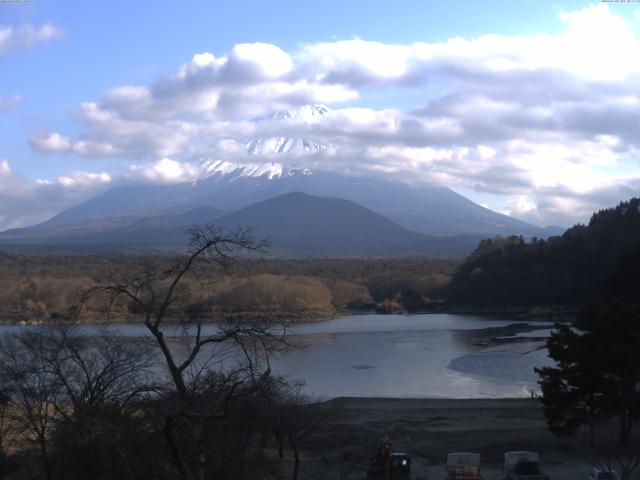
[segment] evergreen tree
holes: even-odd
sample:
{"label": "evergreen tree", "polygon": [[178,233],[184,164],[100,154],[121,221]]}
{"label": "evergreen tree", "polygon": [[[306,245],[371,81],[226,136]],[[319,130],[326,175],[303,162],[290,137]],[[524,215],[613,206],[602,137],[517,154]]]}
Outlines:
{"label": "evergreen tree", "polygon": [[637,306],[616,304],[606,307],[589,307],[583,311],[573,326],[559,325],[547,344],[550,357],[556,361],[556,366],[538,369],[543,396],[542,401],[549,428],[556,434],[573,434],[581,425],[589,424],[592,444],[594,440],[595,426],[598,419],[616,416],[620,418],[620,441],[623,446],[628,446],[631,438],[632,419],[640,414],[640,335],[640,312]]}

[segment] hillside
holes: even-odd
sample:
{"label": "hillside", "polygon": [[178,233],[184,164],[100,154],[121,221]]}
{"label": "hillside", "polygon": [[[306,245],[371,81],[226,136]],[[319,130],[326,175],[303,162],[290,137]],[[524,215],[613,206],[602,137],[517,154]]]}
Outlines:
{"label": "hillside", "polygon": [[121,251],[129,249],[152,248],[186,245],[185,230],[191,225],[198,223],[207,223],[212,222],[221,215],[220,211],[211,207],[199,207],[179,213],[145,217],[139,216],[105,217],[59,225],[55,224],[44,224],[28,228],[15,229],[0,233],[0,249],[12,251],[38,251],[42,252],[53,251],[84,252],[99,251]]}
{"label": "hillside", "polygon": [[215,223],[230,229],[240,226],[253,228],[257,237],[270,239],[269,255],[290,257],[333,256],[404,256],[408,255],[462,257],[470,253],[481,237],[472,235],[445,237],[429,236],[403,228],[385,217],[355,203],[344,199],[317,197],[295,192],[256,203],[230,214],[220,216],[220,211],[209,207],[202,207],[179,214],[144,217],[112,217],[62,225],[52,224],[0,233],[0,248],[17,251],[67,251],[72,252],[107,251],[174,250],[188,247],[187,226],[197,223]]}
{"label": "hillside", "polygon": [[316,197],[298,192],[294,192],[260,202],[218,219],[218,223],[231,228],[236,225],[251,225],[258,236],[270,238],[271,251],[303,256],[342,254],[406,254],[463,256],[471,250],[478,237],[462,236],[444,238],[425,235],[408,230],[380,215],[351,201],[335,198]]}
{"label": "hillside", "polygon": [[528,242],[519,237],[501,238],[483,241],[473,253],[459,268],[448,289],[448,297],[452,303],[468,305],[540,305],[549,304],[578,305],[588,302],[594,302],[611,293],[611,276],[628,278],[621,269],[629,269],[629,260],[640,258],[637,253],[632,255],[640,245],[640,198],[634,198],[615,207],[596,212],[592,217],[588,225],[577,225],[570,229],[562,236]]}
{"label": "hillside", "polygon": [[247,164],[234,166],[228,171],[214,165],[209,176],[194,183],[146,186],[130,185],[117,187],[64,211],[38,226],[48,228],[109,217],[132,216],[156,216],[176,213],[204,206],[212,207],[230,213],[262,201],[289,193],[300,192],[315,196],[340,198],[355,202],[393,221],[402,227],[428,234],[443,235],[469,234],[487,236],[516,234],[543,237],[563,232],[560,227],[541,228],[483,207],[448,188],[432,184],[413,185],[389,178],[370,176],[354,176],[330,172],[302,170],[279,164]]}

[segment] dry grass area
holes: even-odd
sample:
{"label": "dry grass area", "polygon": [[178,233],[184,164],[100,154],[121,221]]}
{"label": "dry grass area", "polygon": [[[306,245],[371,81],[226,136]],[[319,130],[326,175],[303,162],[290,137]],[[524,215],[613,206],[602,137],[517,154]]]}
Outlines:
{"label": "dry grass area", "polygon": [[[180,292],[182,300],[209,303],[217,316],[268,316],[291,319],[312,319],[329,318],[355,310],[393,307],[391,311],[411,311],[422,310],[439,301],[457,265],[455,261],[417,259],[413,260],[365,259],[263,260],[239,260],[226,271],[212,265],[198,267],[197,275],[185,278]],[[94,285],[104,283],[113,276],[125,277],[149,264],[159,271],[170,269],[176,263],[177,257],[163,256],[90,255],[19,255],[0,252],[0,321],[10,323],[20,322],[37,323],[50,321],[67,316],[79,302],[83,292]],[[110,313],[113,320],[126,320],[135,314],[124,301],[111,306],[107,313],[107,302],[94,302],[84,310],[84,321],[98,321]]]}

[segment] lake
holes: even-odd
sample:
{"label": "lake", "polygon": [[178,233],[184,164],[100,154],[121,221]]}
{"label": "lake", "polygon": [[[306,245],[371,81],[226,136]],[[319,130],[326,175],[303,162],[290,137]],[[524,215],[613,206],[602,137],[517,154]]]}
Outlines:
{"label": "lake", "polygon": [[[538,390],[534,367],[552,364],[541,344],[540,337],[548,336],[551,324],[547,322],[530,323],[539,330],[511,335],[494,334],[486,329],[500,329],[514,324],[525,325],[530,322],[514,320],[497,320],[479,316],[450,314],[418,314],[414,315],[356,315],[330,320],[297,324],[288,329],[294,343],[305,346],[274,359],[272,365],[274,370],[296,380],[303,380],[308,393],[324,398],[343,396],[437,398],[480,398],[525,397]],[[119,335],[136,337],[148,335],[141,324],[113,324],[108,328]],[[0,326],[0,334],[19,331],[35,327]],[[487,339],[497,338],[500,342],[478,343],[473,340],[484,334]],[[96,327],[82,325],[79,329],[81,334],[90,335]]]}
{"label": "lake", "polygon": [[[273,362],[274,369],[296,379],[305,379],[307,391],[322,397],[351,396],[383,397],[484,398],[517,397],[530,396],[532,390],[538,390],[534,368],[552,364],[544,349],[538,350],[540,342],[535,340],[535,331],[513,335],[513,342],[506,341],[501,346],[479,347],[469,341],[469,335],[490,328],[506,327],[515,323],[529,323],[510,320],[495,320],[477,316],[446,314],[421,314],[417,315],[368,315],[348,317],[298,326],[292,332],[308,347],[304,350],[292,352]],[[548,336],[550,323],[536,321],[535,326],[542,329],[539,336]],[[530,345],[514,340],[532,338]],[[517,353],[528,350],[527,345],[534,351],[527,353]]]}

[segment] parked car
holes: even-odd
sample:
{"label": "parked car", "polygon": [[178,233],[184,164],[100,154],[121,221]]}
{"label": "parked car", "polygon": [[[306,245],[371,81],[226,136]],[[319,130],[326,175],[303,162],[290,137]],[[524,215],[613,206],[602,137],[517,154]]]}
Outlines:
{"label": "parked car", "polygon": [[477,453],[463,452],[447,453],[446,462],[446,480],[455,480],[471,478],[476,479],[482,479],[480,472],[481,456]]}
{"label": "parked car", "polygon": [[544,474],[540,470],[539,457],[537,452],[525,451],[513,451],[504,453],[504,480],[549,480],[549,476]]}

